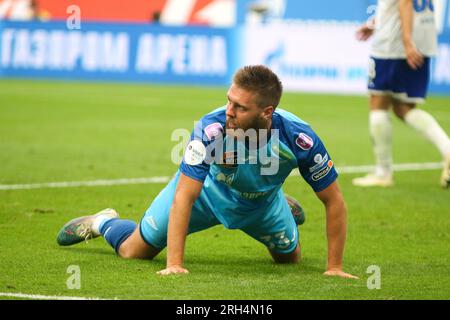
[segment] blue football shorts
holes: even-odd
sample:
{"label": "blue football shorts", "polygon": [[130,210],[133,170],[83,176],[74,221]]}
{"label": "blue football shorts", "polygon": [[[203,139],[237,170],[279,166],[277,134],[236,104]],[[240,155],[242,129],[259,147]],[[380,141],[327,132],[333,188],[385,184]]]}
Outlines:
{"label": "blue football shorts", "polygon": [[420,104],[424,103],[427,92],[430,74],[430,59],[426,57],[422,66],[414,71],[407,63],[406,59],[380,59],[371,57],[368,72],[369,80],[368,85],[369,93],[375,95],[389,95],[398,100],[407,103]]}
{"label": "blue football shorts", "polygon": [[[249,223],[238,228],[263,244],[272,251],[279,253],[290,253],[295,250],[299,241],[298,229],[282,190],[281,189],[268,207],[263,209],[259,212],[258,217]],[[145,242],[155,248],[162,249],[166,247],[167,243],[167,234],[170,211],[180,174],[179,170],[174,177],[153,201],[145,213],[140,222],[140,233]],[[221,223],[214,214],[214,210],[220,210],[221,204],[213,200],[214,208],[206,204],[212,202],[205,199],[206,195],[203,189],[201,194],[194,204],[191,213],[188,231],[189,234],[210,228]]]}

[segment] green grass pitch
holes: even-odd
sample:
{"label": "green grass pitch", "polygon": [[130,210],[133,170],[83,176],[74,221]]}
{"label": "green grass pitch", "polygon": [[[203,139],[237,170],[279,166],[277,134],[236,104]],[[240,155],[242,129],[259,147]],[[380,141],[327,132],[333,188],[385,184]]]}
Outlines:
{"label": "green grass pitch", "polygon": [[[103,239],[97,239],[70,247],[58,247],[55,240],[57,231],[66,221],[80,215],[94,213],[106,207],[113,207],[125,218],[137,221],[165,184],[151,184],[18,190],[0,190],[0,293],[14,293],[128,299],[439,299],[450,299],[450,191],[439,188],[440,170],[395,172],[396,187],[388,189],[359,189],[351,185],[351,180],[358,174],[341,174],[339,179],[349,211],[349,225],[344,263],[346,271],[359,276],[359,281],[322,276],[326,263],[325,213],[322,205],[310,188],[300,177],[288,177],[284,191],[299,199],[307,213],[307,222],[300,228],[303,256],[299,265],[275,265],[263,246],[239,231],[230,231],[220,226],[188,236],[185,263],[191,273],[186,276],[159,277],[155,273],[165,267],[166,250],[153,261],[125,260],[118,257]],[[171,151],[176,142],[171,141],[171,134],[176,127],[190,129],[201,116],[226,102],[226,88],[215,88],[120,84],[86,84],[42,81],[0,80],[0,185],[163,176],[171,176],[178,167],[170,161]],[[337,166],[370,165],[373,161],[367,125],[367,97],[286,93],[280,105],[311,124],[324,141]],[[423,138],[394,118],[394,158],[396,163],[441,162],[439,152]],[[425,107],[450,133],[450,98],[430,97]],[[367,270],[370,265],[380,266],[382,288],[370,290],[367,286],[370,275]],[[80,267],[81,289],[68,289],[67,282],[71,274],[66,271],[72,264]]]}

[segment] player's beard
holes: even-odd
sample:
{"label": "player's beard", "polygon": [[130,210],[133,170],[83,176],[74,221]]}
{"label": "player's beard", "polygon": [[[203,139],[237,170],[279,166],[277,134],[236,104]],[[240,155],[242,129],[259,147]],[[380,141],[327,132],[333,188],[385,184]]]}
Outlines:
{"label": "player's beard", "polygon": [[227,130],[231,130],[238,129],[238,127],[236,123],[236,122],[233,121],[229,118],[227,118],[226,121],[226,128]]}
{"label": "player's beard", "polygon": [[248,123],[241,124],[236,122],[236,121],[229,118],[226,119],[226,123],[227,135],[236,136],[235,132],[233,131],[240,129],[244,131],[251,129],[255,129],[258,133],[260,129],[268,129],[268,125],[267,121],[259,117],[257,117],[253,119]]}

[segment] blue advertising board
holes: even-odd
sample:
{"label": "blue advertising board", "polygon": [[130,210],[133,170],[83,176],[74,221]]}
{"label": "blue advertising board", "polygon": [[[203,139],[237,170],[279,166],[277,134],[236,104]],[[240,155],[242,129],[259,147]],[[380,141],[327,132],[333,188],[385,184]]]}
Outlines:
{"label": "blue advertising board", "polygon": [[[205,27],[173,27],[145,24],[82,23],[81,29],[70,30],[64,22],[5,22],[0,22],[0,77],[44,78],[76,80],[138,82],[177,84],[210,85],[228,85],[235,70],[245,64],[265,63],[279,72],[287,89],[316,92],[343,92],[361,94],[366,93],[366,72],[369,48],[355,40],[354,33],[358,25],[335,23],[288,23],[260,26],[240,26],[226,29]],[[439,37],[438,56],[432,60],[431,79],[429,92],[450,95],[450,30],[444,30]],[[334,73],[322,73],[332,69]]]}
{"label": "blue advertising board", "polygon": [[238,29],[223,29],[203,27],[168,27],[140,24],[105,24],[83,23],[80,30],[69,30],[64,22],[7,22],[0,22],[0,75],[4,76],[77,79],[95,80],[142,81],[167,83],[214,84],[227,83],[235,69],[236,54],[234,45]]}

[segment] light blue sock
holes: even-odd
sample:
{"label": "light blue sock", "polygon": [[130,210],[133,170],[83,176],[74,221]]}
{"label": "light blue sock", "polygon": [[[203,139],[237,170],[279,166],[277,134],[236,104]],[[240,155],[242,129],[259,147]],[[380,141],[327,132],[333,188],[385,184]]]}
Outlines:
{"label": "light blue sock", "polygon": [[119,246],[132,234],[136,227],[136,223],[132,221],[128,220],[118,219],[120,218],[110,219],[105,221],[101,224],[99,228],[100,232],[104,238],[115,250],[118,255]]}

